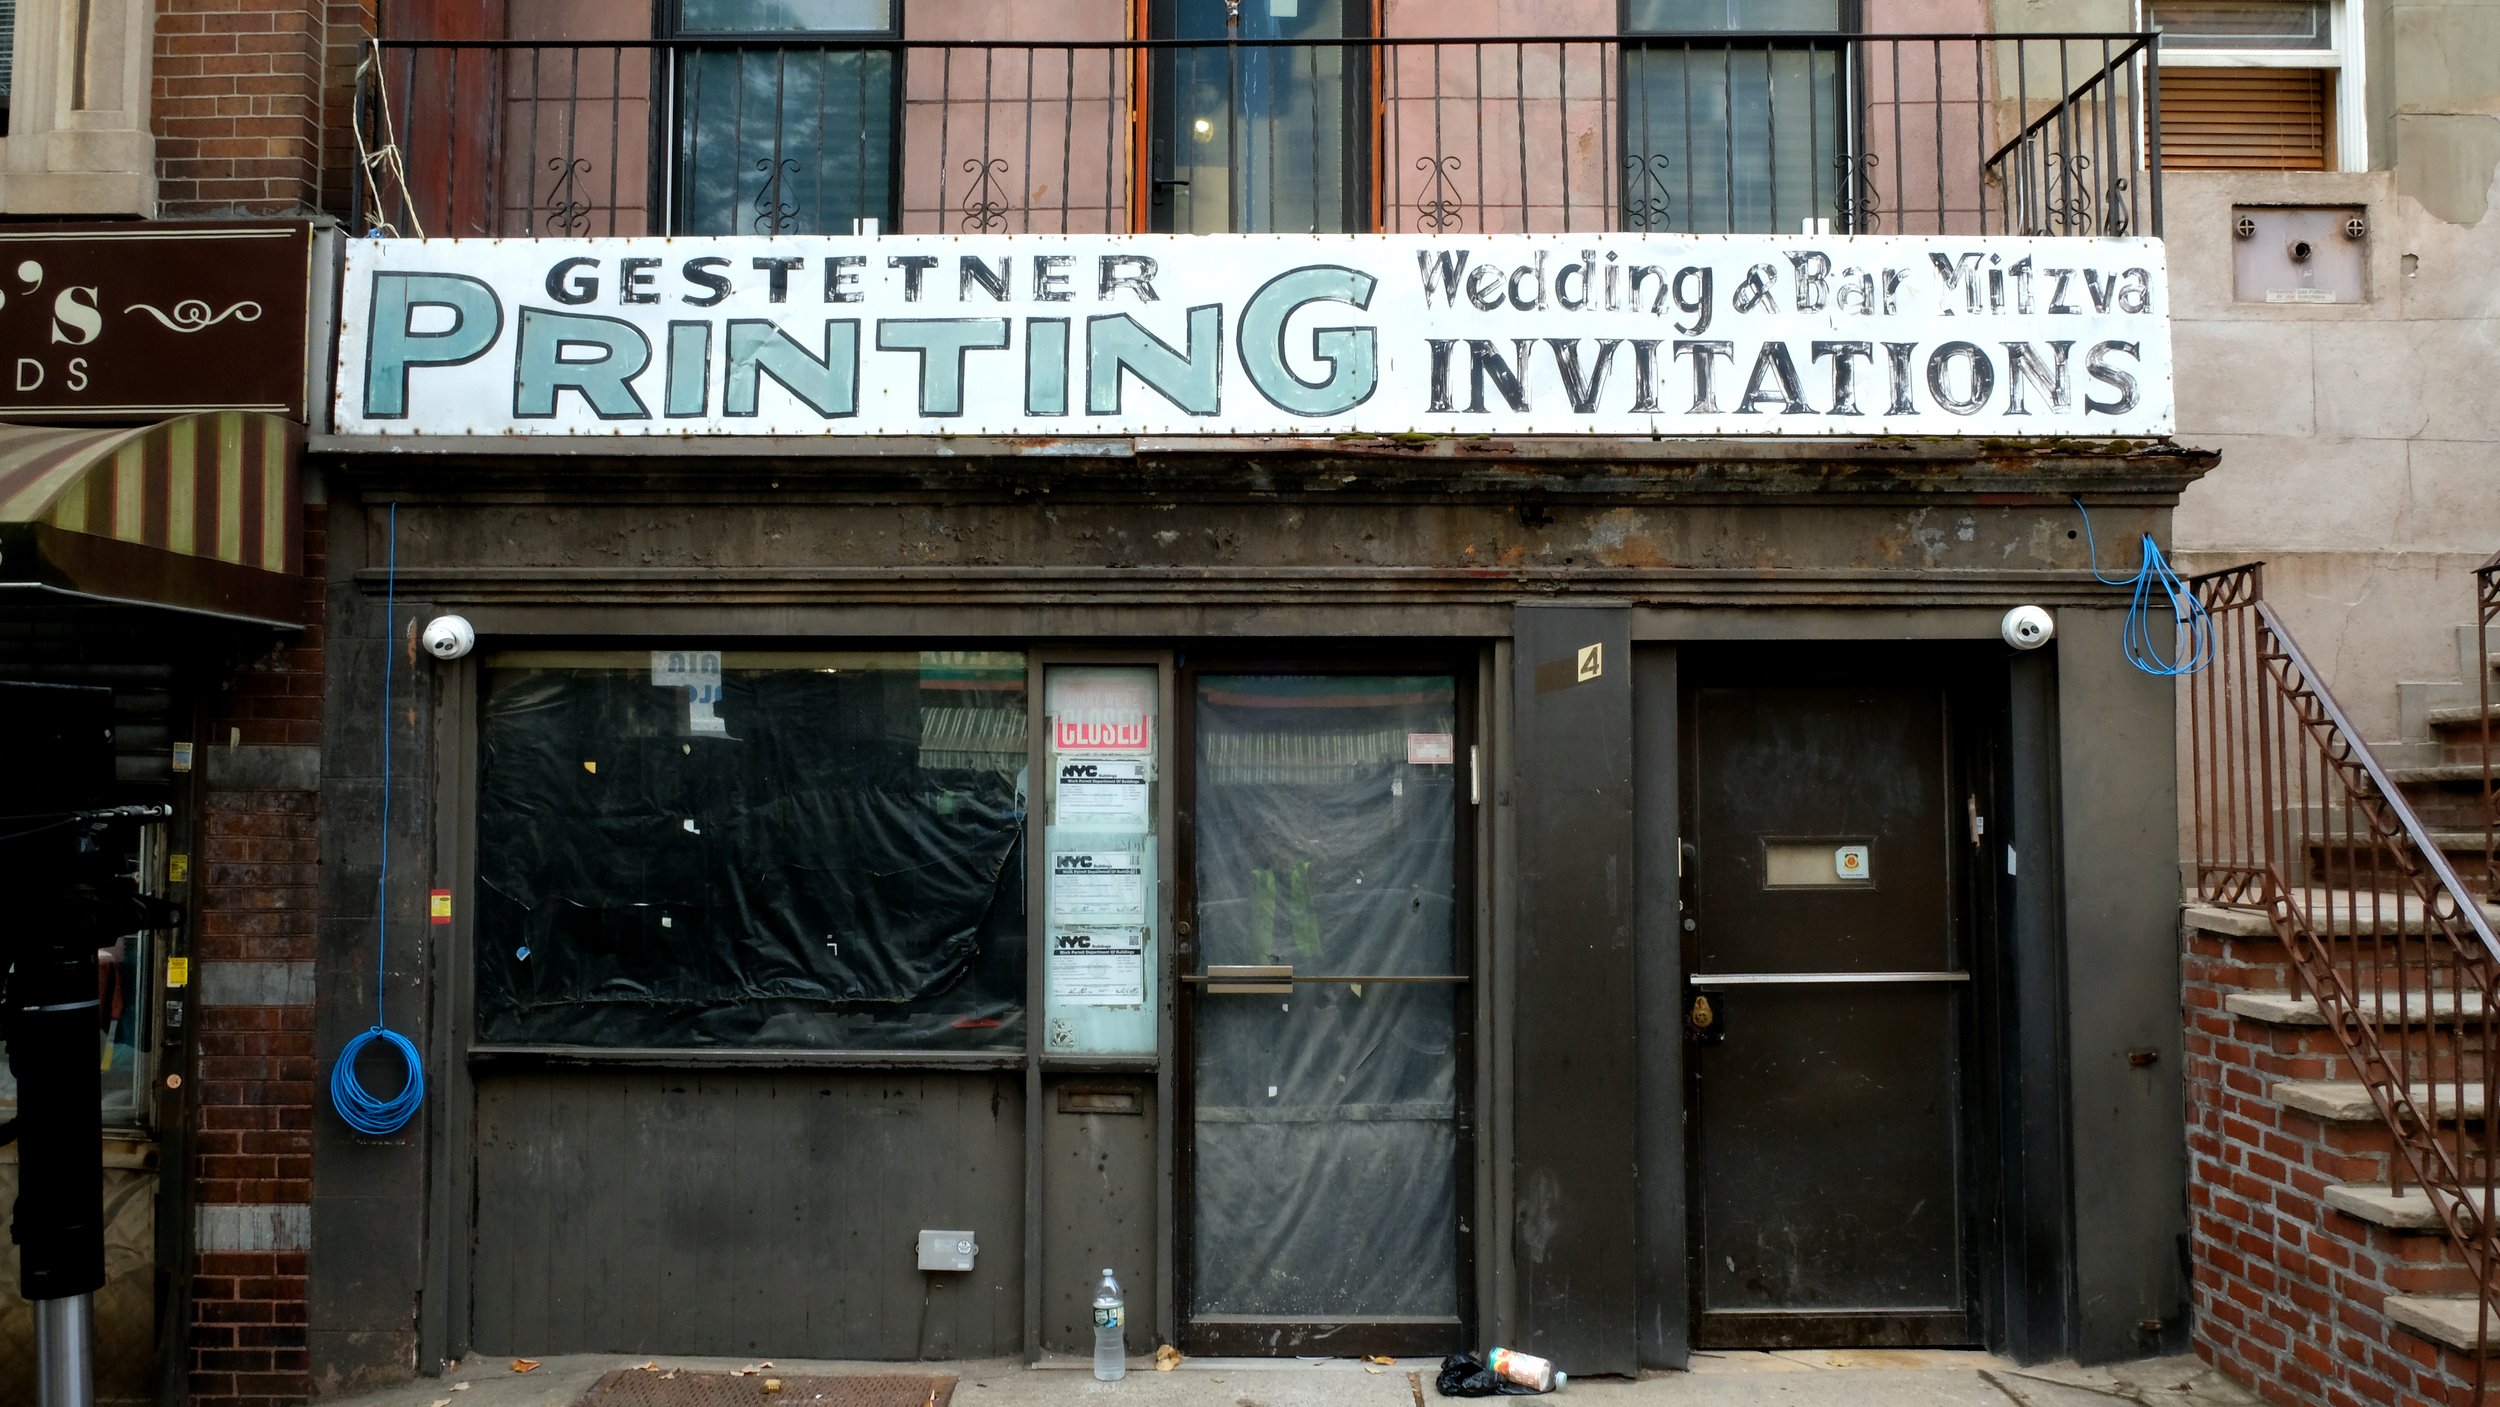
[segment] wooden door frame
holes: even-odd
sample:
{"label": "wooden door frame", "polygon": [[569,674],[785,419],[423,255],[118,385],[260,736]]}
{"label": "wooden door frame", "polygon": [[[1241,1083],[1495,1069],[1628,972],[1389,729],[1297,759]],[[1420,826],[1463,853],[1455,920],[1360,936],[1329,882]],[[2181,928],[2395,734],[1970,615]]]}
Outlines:
{"label": "wooden door frame", "polygon": [[1456,1087],[1454,1213],[1458,1222],[1455,1276],[1460,1308],[1455,1322],[1438,1318],[1325,1321],[1223,1315],[1202,1321],[1193,1314],[1195,1230],[1195,1007],[1204,994],[1184,978],[1196,961],[1197,845],[1197,680],[1206,674],[1290,674],[1364,677],[1417,673],[1448,677],[1454,686],[1454,768],[1475,766],[1478,663],[1474,649],[1366,656],[1359,645],[1329,644],[1301,652],[1179,653],[1173,675],[1174,722],[1170,732],[1174,935],[1165,979],[1171,992],[1172,1223],[1171,1303],[1176,1341],[1184,1352],[1205,1356],[1275,1356],[1367,1354],[1426,1356],[1461,1351],[1474,1342],[1478,1326],[1476,1233],[1477,1155],[1480,1143],[1476,1057],[1477,992],[1486,980],[1476,949],[1477,835],[1482,807],[1463,776],[1454,787],[1452,962],[1466,977],[1452,1001],[1453,1068]]}

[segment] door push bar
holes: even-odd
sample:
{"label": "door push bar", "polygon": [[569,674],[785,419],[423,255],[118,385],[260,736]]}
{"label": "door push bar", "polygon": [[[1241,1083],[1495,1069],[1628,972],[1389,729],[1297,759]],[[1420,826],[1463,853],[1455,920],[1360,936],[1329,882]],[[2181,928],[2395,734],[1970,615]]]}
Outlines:
{"label": "door push bar", "polygon": [[1298,975],[1293,965],[1231,965],[1209,964],[1204,974],[1184,974],[1182,982],[1203,985],[1209,994],[1289,994],[1295,984],[1362,984],[1399,985],[1435,984],[1462,985],[1470,981],[1465,975]]}
{"label": "door push bar", "polygon": [[1207,991],[1211,994],[1291,994],[1294,971],[1292,965],[1221,965],[1209,964],[1206,975]]}
{"label": "door push bar", "polygon": [[1893,972],[1699,973],[1688,976],[1688,985],[1698,988],[1710,987],[1820,985],[1907,984],[1968,982],[1972,977],[1967,971],[1897,971]]}

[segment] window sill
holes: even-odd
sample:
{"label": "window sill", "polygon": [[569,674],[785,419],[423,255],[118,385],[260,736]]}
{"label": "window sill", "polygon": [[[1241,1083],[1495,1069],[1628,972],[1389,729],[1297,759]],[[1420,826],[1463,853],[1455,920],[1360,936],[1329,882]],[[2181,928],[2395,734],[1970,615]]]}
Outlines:
{"label": "window sill", "polygon": [[156,214],[157,197],[152,137],[144,132],[32,132],[0,139],[0,214],[15,216],[109,216],[147,218]]}

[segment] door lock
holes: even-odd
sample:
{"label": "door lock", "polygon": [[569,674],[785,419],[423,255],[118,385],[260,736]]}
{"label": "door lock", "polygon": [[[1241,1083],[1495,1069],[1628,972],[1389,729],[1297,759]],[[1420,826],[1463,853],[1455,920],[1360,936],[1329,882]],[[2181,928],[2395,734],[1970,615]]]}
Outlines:
{"label": "door lock", "polygon": [[1688,1031],[1698,1044],[1715,1045],[1724,1040],[1724,1015],[1708,993],[1696,993],[1687,1012]]}

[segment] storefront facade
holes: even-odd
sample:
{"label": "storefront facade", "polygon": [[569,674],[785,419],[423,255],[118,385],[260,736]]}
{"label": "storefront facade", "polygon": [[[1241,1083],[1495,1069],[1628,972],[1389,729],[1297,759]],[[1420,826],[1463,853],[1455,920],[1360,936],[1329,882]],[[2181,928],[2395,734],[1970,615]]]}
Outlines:
{"label": "storefront facade", "polygon": [[[386,1012],[425,1049],[429,1102],[399,1135],[316,1134],[314,1374],[340,1387],[468,1353],[615,1351],[908,1359],[1082,1352],[1094,1275],[1120,1272],[1135,1352],[1430,1354],[1514,1342],[1584,1375],[1677,1365],[1705,1346],[1983,1345],[2024,1356],[2125,1357],[2183,1343],[2172,692],[2123,656],[2127,594],[2096,581],[2076,499],[2126,561],[2211,457],[2172,446],[2159,244],[1977,238],[1669,240],[1521,236],[1464,245],[1378,237],[419,241],[358,244],[344,268],[334,422],[311,446],[332,490],[320,1044],[333,1051]],[[1999,629],[2024,604],[2056,616],[2055,641],[2017,650]],[[470,623],[475,649],[436,660],[419,639],[441,615]]]}
{"label": "storefront facade", "polygon": [[[96,957],[93,1045],[28,1042],[14,1016],[0,1041],[19,1040],[0,1076],[0,1204],[14,1209],[13,1235],[0,1245],[0,1400],[37,1400],[39,1302],[88,1297],[96,1400],[135,1404],[177,1397],[190,1367],[187,1312],[194,1250],[229,1251],[283,1185],[276,1142],[300,1140],[284,1170],[304,1181],[303,1135],[204,1106],[226,1102],[236,1010],[276,983],[228,980],[229,974],[278,964],[234,963],[245,923],[282,941],[271,912],[233,923],[234,893],[312,858],[272,853],[234,826],[250,799],[285,789],[308,801],[318,768],[277,762],[281,749],[235,747],[275,661],[319,625],[308,583],[302,425],[310,399],[310,283],[329,272],[304,221],[190,226],[16,224],[0,230],[0,344],[9,350],[0,380],[0,772],[6,779],[0,870],[18,904],[0,937],[14,1002],[28,1005],[47,941],[59,938],[71,888],[106,876],[173,910],[104,938]],[[254,1124],[269,1185],[241,1194],[233,1157],[219,1157],[214,1179],[190,1175]],[[94,1124],[55,1117],[87,1094],[55,1073],[82,1063],[95,1073]]]}

